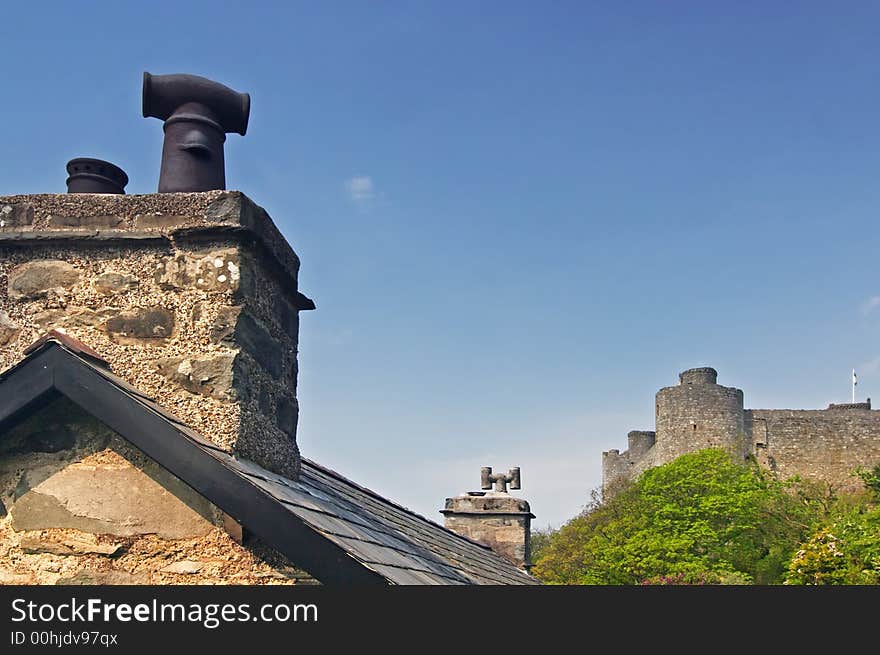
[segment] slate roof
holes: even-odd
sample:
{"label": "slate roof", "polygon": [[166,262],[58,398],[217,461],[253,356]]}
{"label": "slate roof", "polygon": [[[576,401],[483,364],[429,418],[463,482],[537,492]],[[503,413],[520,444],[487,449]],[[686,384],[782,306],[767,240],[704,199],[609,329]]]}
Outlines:
{"label": "slate roof", "polygon": [[0,375],[0,432],[60,394],[75,402],[192,487],[269,545],[322,582],[330,584],[393,584],[397,585],[470,584],[540,584],[488,547],[463,537],[383,497],[308,459],[303,459],[300,477],[294,481],[227,453],[177,419],[154,401],[112,373],[94,352],[59,335],[32,346],[23,360]]}

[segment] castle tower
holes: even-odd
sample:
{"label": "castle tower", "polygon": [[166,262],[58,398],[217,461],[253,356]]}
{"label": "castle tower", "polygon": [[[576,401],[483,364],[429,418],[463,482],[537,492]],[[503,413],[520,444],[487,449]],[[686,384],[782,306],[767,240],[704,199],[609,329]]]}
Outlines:
{"label": "castle tower", "polygon": [[679,375],[680,385],[662,388],[656,395],[656,442],[653,447],[656,461],[667,462],[683,454],[706,448],[717,447],[724,448],[736,456],[744,458],[749,452],[744,434],[744,416],[743,393],[740,389],[717,385],[717,371],[709,367],[688,369]]}

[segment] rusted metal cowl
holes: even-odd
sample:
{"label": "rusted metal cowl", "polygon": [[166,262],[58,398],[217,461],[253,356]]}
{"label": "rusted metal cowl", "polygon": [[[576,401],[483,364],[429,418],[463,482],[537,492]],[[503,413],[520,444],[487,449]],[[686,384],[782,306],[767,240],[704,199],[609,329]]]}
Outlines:
{"label": "rusted metal cowl", "polygon": [[68,175],[66,182],[68,193],[91,193],[124,194],[124,188],[129,180],[125,172],[114,164],[94,158],[74,158],[67,163],[66,168]]}
{"label": "rusted metal cowl", "polygon": [[250,111],[250,96],[246,93],[239,93],[217,82],[198,76],[186,74],[152,75],[145,71],[143,82],[143,116],[159,118],[164,121],[164,142],[158,191],[162,193],[175,192],[197,192],[226,188],[223,144],[227,132],[245,135]]}

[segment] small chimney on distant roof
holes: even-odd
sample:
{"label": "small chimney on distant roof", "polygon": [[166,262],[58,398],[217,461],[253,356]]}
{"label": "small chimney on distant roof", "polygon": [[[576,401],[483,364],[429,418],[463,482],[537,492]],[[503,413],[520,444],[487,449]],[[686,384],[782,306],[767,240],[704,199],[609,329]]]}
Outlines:
{"label": "small chimney on distant roof", "polygon": [[492,467],[482,467],[481,472],[481,487],[485,490],[496,488],[491,491],[477,491],[467,492],[453,498],[447,498],[442,513],[445,517],[445,527],[464,536],[487,545],[520,568],[528,570],[532,565],[530,559],[530,523],[534,516],[527,501],[511,496],[507,491],[507,484],[512,489],[521,489],[520,467],[514,467],[507,473],[492,473]]}

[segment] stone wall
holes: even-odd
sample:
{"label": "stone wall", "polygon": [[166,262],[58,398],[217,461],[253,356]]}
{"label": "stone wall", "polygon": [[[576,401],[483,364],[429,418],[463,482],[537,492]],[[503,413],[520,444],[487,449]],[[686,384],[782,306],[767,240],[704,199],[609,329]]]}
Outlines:
{"label": "stone wall", "polygon": [[627,451],[631,454],[633,458],[641,459],[656,443],[656,431],[630,431],[628,434],[628,447]]}
{"label": "stone wall", "polygon": [[290,478],[297,475],[299,463],[296,435],[298,408],[296,397],[299,310],[310,306],[297,290],[298,259],[265,212],[238,192],[216,191],[202,193],[145,195],[141,196],[81,194],[0,197],[0,371],[22,358],[24,349],[50,328],[62,328],[100,353],[110,364],[114,372],[220,446]]}
{"label": "stone wall", "polygon": [[656,439],[656,431],[630,431],[628,435],[628,449],[621,453],[617,448],[602,453],[603,489],[606,494],[613,494],[616,485],[633,479],[646,469],[655,466],[654,462],[659,450],[655,449]]}
{"label": "stone wall", "polygon": [[835,409],[822,410],[746,410],[746,427],[755,445],[755,453],[761,463],[783,480],[798,475],[805,479],[827,482],[838,489],[857,489],[863,486],[859,478],[851,474],[859,467],[870,468],[880,463],[880,412],[863,408]]}
{"label": "stone wall", "polygon": [[281,555],[247,535],[231,518],[109,429],[62,397],[4,434],[0,446],[0,584],[279,584],[314,583],[313,579]]}

